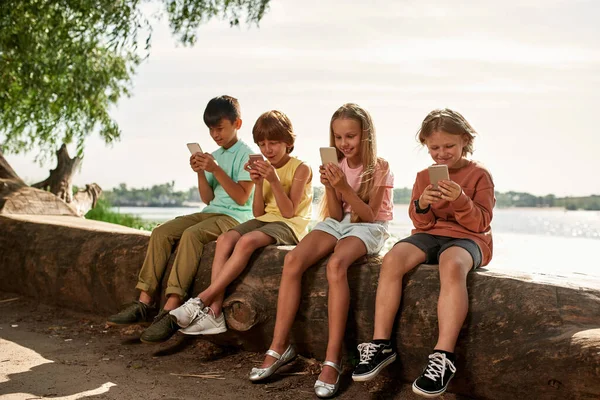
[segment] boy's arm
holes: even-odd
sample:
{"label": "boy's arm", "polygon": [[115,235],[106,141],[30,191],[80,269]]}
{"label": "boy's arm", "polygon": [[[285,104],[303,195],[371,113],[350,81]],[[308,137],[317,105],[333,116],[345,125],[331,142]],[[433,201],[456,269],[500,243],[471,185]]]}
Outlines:
{"label": "boy's arm", "polygon": [[204,171],[197,172],[198,178],[198,188],[200,196],[202,201],[207,205],[214,199],[214,192],[207,179]]}
{"label": "boy's arm", "polygon": [[301,201],[305,186],[311,177],[311,169],[305,164],[301,164],[295,171],[292,184],[290,189],[289,198],[286,194],[282,185],[278,178],[271,182],[271,189],[275,198],[276,202],[281,214],[285,218],[293,218]]}
{"label": "boy's arm", "polygon": [[265,204],[263,194],[263,182],[265,182],[261,179],[255,183],[255,191],[253,200],[253,204],[252,208],[254,217],[258,217],[265,214]]}
{"label": "boy's arm", "polygon": [[212,173],[214,178],[218,181],[228,195],[239,205],[244,205],[248,200],[253,190],[254,183],[250,181],[244,181],[234,182],[232,178],[216,163],[212,155],[208,154],[202,155],[203,159],[201,166],[208,172]]}
{"label": "boy's arm", "polygon": [[214,192],[211,185],[206,176],[205,172],[202,168],[201,162],[202,158],[200,154],[193,154],[190,158],[190,165],[194,172],[196,172],[198,177],[198,188],[201,200],[207,205],[214,199]]}

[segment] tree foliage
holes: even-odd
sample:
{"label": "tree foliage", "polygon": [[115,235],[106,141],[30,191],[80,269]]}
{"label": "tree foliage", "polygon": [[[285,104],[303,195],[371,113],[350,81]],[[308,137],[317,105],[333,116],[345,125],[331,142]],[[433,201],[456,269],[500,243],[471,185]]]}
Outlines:
{"label": "tree foliage", "polygon": [[[36,149],[42,157],[54,151],[63,143],[76,143],[78,156],[82,154],[86,138],[95,131],[108,143],[117,140],[122,132],[109,112],[119,99],[130,94],[132,77],[139,65],[150,53],[152,26],[166,15],[173,35],[184,45],[194,45],[198,27],[212,18],[220,18],[228,21],[232,27],[244,20],[250,24],[258,24],[266,11],[270,0],[1,0],[0,5],[0,150],[9,153],[27,152]],[[153,6],[159,6],[162,11],[148,15],[148,10]]]}

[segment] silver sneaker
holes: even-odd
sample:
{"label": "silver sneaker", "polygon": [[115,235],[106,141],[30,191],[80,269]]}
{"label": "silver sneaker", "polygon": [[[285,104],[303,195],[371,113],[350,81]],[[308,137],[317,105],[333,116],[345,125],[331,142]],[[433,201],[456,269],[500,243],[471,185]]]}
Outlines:
{"label": "silver sneaker", "polygon": [[227,331],[227,328],[223,311],[217,318],[212,309],[207,307],[185,328],[180,330],[181,333],[188,335],[209,335],[222,333]]}
{"label": "silver sneaker", "polygon": [[176,319],[178,325],[182,328],[187,328],[193,320],[199,317],[203,312],[205,306],[201,299],[195,297],[189,299],[182,305],[174,310],[170,311],[170,315],[173,315]]}

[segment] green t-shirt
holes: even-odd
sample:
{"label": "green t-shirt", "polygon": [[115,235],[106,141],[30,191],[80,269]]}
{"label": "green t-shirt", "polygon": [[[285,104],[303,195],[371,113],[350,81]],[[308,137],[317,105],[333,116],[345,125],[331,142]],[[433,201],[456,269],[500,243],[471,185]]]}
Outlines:
{"label": "green t-shirt", "polygon": [[[238,205],[229,195],[215,178],[213,174],[205,171],[205,175],[209,184],[213,190],[214,196],[213,200],[201,211],[207,213],[219,213],[228,215],[235,219],[241,223],[253,218],[252,207],[254,188],[245,205]],[[251,181],[249,172],[244,169],[244,165],[248,160],[248,155],[254,153],[250,147],[240,139],[236,143],[228,149],[222,147],[213,152],[212,155],[217,163],[234,182],[245,181]]]}

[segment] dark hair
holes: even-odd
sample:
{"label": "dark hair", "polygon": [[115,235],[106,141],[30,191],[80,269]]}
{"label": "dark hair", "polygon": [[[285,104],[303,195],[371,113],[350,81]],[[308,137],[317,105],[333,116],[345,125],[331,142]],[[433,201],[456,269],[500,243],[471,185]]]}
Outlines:
{"label": "dark hair", "polygon": [[291,122],[287,115],[282,112],[275,110],[264,112],[257,120],[252,131],[254,142],[257,144],[262,141],[267,140],[272,140],[281,141],[288,145],[287,149],[287,153],[291,153],[294,148],[295,136]]}
{"label": "dark hair", "polygon": [[241,118],[240,106],[238,100],[230,96],[224,95],[213,98],[209,101],[204,112],[203,118],[206,125],[210,128],[219,124],[222,119],[227,119],[233,124],[237,119]]}
{"label": "dark hair", "polygon": [[437,109],[430,112],[423,121],[421,127],[417,133],[417,140],[423,145],[425,145],[425,141],[433,132],[444,132],[453,135],[460,135],[466,139],[466,144],[463,148],[463,156],[473,153],[473,142],[477,133],[461,114],[448,108],[443,109]]}

